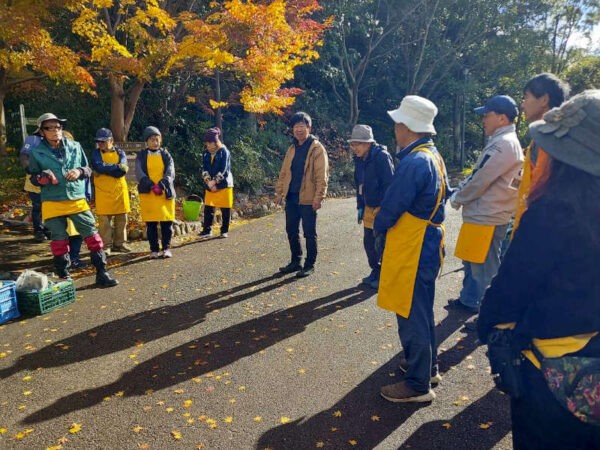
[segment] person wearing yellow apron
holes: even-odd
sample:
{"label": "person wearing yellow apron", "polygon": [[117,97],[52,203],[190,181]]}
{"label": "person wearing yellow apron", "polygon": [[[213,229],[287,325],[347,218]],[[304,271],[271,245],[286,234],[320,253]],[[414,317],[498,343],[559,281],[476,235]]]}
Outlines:
{"label": "person wearing yellow apron", "polygon": [[85,180],[89,178],[91,174],[86,155],[78,142],[65,138],[63,134],[63,127],[66,121],[50,113],[45,113],[37,119],[38,128],[36,132],[42,137],[40,144],[31,150],[29,165],[32,184],[41,186],[42,208],[42,219],[51,234],[50,248],[54,257],[53,261],[58,277],[70,279],[69,268],[71,264],[69,253],[69,235],[67,231],[67,221],[70,220],[87,245],[92,263],[96,269],[96,284],[103,287],[111,287],[119,284],[107,271],[106,256],[103,250],[103,241],[97,230],[94,217],[86,200]]}
{"label": "person wearing yellow apron", "polygon": [[[514,449],[600,449],[600,397],[597,379],[600,372],[600,241],[598,230],[600,187],[600,90],[591,90],[575,96],[558,107],[547,112],[529,127],[530,135],[548,155],[551,167],[548,180],[529,195],[529,204],[500,268],[483,298],[477,327],[480,341],[487,344],[502,324],[516,323],[515,331],[518,335],[516,350],[524,352],[519,368],[522,396],[511,398],[512,437]],[[582,358],[596,360],[584,373],[578,367]],[[555,393],[562,386],[566,387],[566,398]],[[559,370],[551,365],[563,365],[566,370]],[[596,423],[589,423],[595,415]]]}
{"label": "person wearing yellow apron", "polygon": [[125,176],[129,169],[125,152],[114,145],[112,131],[106,128],[100,128],[96,134],[95,140],[98,147],[91,154],[91,165],[94,172],[94,182],[96,213],[99,221],[99,231],[107,248],[107,254],[111,249],[118,252],[128,253],[132,250],[126,245],[127,236],[126,232],[127,224],[127,215],[130,211],[130,201],[127,183]]}
{"label": "person wearing yellow apron", "polygon": [[[173,256],[171,251],[172,227],[175,216],[175,191],[174,184],[175,172],[173,159],[168,151],[161,147],[162,136],[157,127],[149,126],[143,130],[143,137],[147,147],[138,153],[136,160],[136,175],[138,179],[138,188],[142,220],[146,222],[147,236],[150,247],[150,258],[155,259],[160,257],[169,258]],[[161,231],[161,246],[159,248],[158,229],[159,222]]]}
{"label": "person wearing yellow apron", "polygon": [[212,236],[212,228],[214,217],[215,208],[217,207],[221,209],[222,220],[219,238],[227,238],[230,224],[231,210],[233,203],[233,178],[231,168],[231,156],[229,151],[225,145],[221,142],[220,137],[221,133],[219,129],[215,127],[207,130],[204,136],[204,142],[207,150],[203,156],[203,165],[202,178],[206,185],[203,224],[203,228],[200,234],[200,238],[207,238]]}
{"label": "person wearing yellow apron", "polygon": [[395,123],[394,129],[399,161],[391,183],[385,194],[374,223],[377,246],[385,238],[377,303],[379,307],[394,312],[397,318],[399,336],[405,360],[399,363],[406,376],[401,382],[381,387],[381,395],[386,399],[393,402],[430,402],[436,397],[430,385],[440,381],[437,362],[437,347],[433,308],[435,289],[435,281],[440,269],[443,257],[443,222],[445,215],[444,207],[448,190],[448,181],[443,159],[435,147],[432,138],[436,133],[433,123],[438,108],[430,101],[422,97],[410,95],[403,99],[398,109],[387,112]]}
{"label": "person wearing yellow apron", "polygon": [[351,136],[348,141],[353,152],[355,169],[354,174],[355,186],[357,194],[357,219],[359,226],[362,222],[364,227],[363,244],[371,272],[368,276],[362,279],[362,283],[375,289],[379,287],[379,282],[381,263],[381,255],[375,247],[375,241],[373,233],[373,224],[384,195],[392,180],[394,169],[393,161],[385,146],[376,144],[371,127],[367,125],[359,124],[353,128]]}
{"label": "person wearing yellow apron", "polygon": [[[546,112],[555,107],[559,107],[569,95],[570,89],[569,85],[551,73],[542,73],[531,78],[524,87],[521,108],[526,120],[530,123],[540,120]],[[521,184],[519,185],[518,204],[511,233],[511,238],[518,228],[521,218],[527,207],[527,201],[529,194],[539,183],[543,183],[548,175],[548,158],[544,151],[532,139],[525,151],[525,159],[522,170]]]}
{"label": "person wearing yellow apron", "polygon": [[476,113],[483,116],[483,128],[488,140],[469,177],[461,183],[451,196],[450,201],[453,208],[458,209],[462,206],[463,224],[460,231],[455,249],[455,256],[463,260],[464,270],[463,286],[458,299],[448,300],[448,307],[457,309],[470,314],[476,314],[485,290],[496,273],[500,264],[500,246],[506,235],[509,223],[517,207],[518,185],[519,173],[523,163],[523,151],[517,136],[514,122],[519,112],[516,103],[510,96],[498,95],[487,100],[484,106],[475,109]]}

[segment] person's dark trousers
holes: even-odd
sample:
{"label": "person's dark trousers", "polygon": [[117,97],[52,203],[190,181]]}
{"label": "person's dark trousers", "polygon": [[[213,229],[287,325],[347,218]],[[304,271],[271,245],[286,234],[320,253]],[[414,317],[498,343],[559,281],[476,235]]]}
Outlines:
{"label": "person's dark trousers", "polygon": [[[151,252],[159,252],[158,229],[158,222],[146,222],[147,232],[147,238],[149,242]],[[171,245],[172,233],[172,221],[160,221],[161,233],[161,242],[163,251],[169,249]]]}
{"label": "person's dark trousers", "polygon": [[[215,207],[206,205],[204,207],[203,229],[202,233],[207,234],[211,231],[212,226],[214,219]],[[231,212],[231,208],[220,208],[222,217],[221,234],[228,233],[230,222]]]}
{"label": "person's dark trousers", "polygon": [[516,400],[511,398],[511,410],[513,446],[515,450],[543,450],[550,449],[573,450],[585,450],[600,449],[600,427],[584,423],[560,405],[548,388],[541,372],[527,360],[521,365],[524,390],[524,396]]}
{"label": "person's dark trousers", "polygon": [[372,270],[371,275],[375,278],[379,279],[380,269],[380,265],[381,257],[376,250],[375,245],[375,240],[373,232],[373,229],[368,228],[364,227],[363,245],[368,259],[369,266]]}
{"label": "person's dark trousers", "polygon": [[411,309],[408,318],[397,315],[399,337],[408,365],[408,369],[404,380],[409,387],[418,392],[428,392],[430,388],[430,376],[438,372],[437,361],[437,343],[435,333],[433,306],[435,291],[435,281],[440,267],[418,268],[415,282]]}
{"label": "person's dark trousers", "polygon": [[42,206],[41,195],[40,193],[28,192],[29,197],[32,205],[32,209],[31,213],[32,219],[32,223],[34,234],[44,234],[46,230],[42,222]]}
{"label": "person's dark trousers", "polygon": [[69,236],[69,253],[71,262],[74,262],[80,260],[80,255],[81,247],[83,242],[83,238],[79,234],[74,236]]}
{"label": "person's dark trousers", "polygon": [[304,267],[313,267],[316,261],[317,255],[317,244],[316,223],[317,213],[313,210],[312,205],[299,205],[299,194],[294,194],[288,194],[286,201],[286,230],[290,247],[291,255],[291,261],[300,263],[302,256],[302,249],[300,241],[299,230],[300,222],[302,222],[302,227],[306,243],[306,257]]}

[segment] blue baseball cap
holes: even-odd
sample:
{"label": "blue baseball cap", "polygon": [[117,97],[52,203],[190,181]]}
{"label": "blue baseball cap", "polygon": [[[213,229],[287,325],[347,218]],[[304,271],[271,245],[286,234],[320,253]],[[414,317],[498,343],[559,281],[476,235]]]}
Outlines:
{"label": "blue baseball cap", "polygon": [[101,141],[99,142],[104,142],[108,140],[113,138],[113,135],[110,129],[104,128],[99,128],[96,133],[95,140],[96,142]]}
{"label": "blue baseball cap", "polygon": [[516,118],[519,112],[516,102],[509,96],[505,95],[499,95],[491,98],[485,103],[485,105],[474,109],[474,112],[483,115],[489,112],[493,112],[506,115],[511,122]]}

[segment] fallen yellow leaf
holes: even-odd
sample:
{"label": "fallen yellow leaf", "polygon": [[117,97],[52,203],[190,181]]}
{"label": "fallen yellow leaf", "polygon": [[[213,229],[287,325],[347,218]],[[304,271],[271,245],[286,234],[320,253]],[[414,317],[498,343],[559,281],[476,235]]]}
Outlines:
{"label": "fallen yellow leaf", "polygon": [[228,416],[223,420],[227,423],[231,423],[233,422],[233,418],[232,416]]}
{"label": "fallen yellow leaf", "polygon": [[485,422],[487,423],[483,423],[479,424],[479,428],[482,429],[489,429],[491,426],[493,422]]}
{"label": "fallen yellow leaf", "polygon": [[447,422],[445,423],[443,423],[442,426],[447,429],[450,429],[451,428],[451,424]]}
{"label": "fallen yellow leaf", "polygon": [[342,412],[340,410],[336,410],[333,414],[334,417],[340,417],[342,416]]}
{"label": "fallen yellow leaf", "polygon": [[371,416],[371,420],[374,421],[379,421],[380,419],[380,417],[376,415],[372,415],[374,416]]}
{"label": "fallen yellow leaf", "polygon": [[355,446],[357,445],[357,441],[353,439],[351,439],[348,441],[350,445]]}
{"label": "fallen yellow leaf", "polygon": [[292,420],[288,417],[284,416],[280,418],[280,423],[282,424],[286,424],[290,422]]}
{"label": "fallen yellow leaf", "polygon": [[32,394],[32,391],[24,391],[23,394],[24,396],[28,396]]}
{"label": "fallen yellow leaf", "polygon": [[316,448],[323,448],[325,444],[324,443],[323,441],[318,441],[317,443],[316,441],[316,445],[315,443]]}
{"label": "fallen yellow leaf", "polygon": [[78,433],[81,429],[82,425],[77,423],[73,423],[70,425],[69,432],[70,434]]}
{"label": "fallen yellow leaf", "polygon": [[255,416],[253,420],[256,422],[260,422],[262,419],[262,417],[260,416]]}
{"label": "fallen yellow leaf", "polygon": [[23,381],[27,381],[31,380],[32,377],[28,375],[24,377],[23,380]]}
{"label": "fallen yellow leaf", "polygon": [[8,430],[5,428],[0,428],[0,434],[4,434],[7,433]]}
{"label": "fallen yellow leaf", "polygon": [[141,432],[143,428],[141,426],[137,425],[134,428],[133,426],[133,430],[136,434],[137,433]]}
{"label": "fallen yellow leaf", "polygon": [[171,431],[171,436],[176,440],[180,440],[182,437],[182,433],[176,430],[172,430],[174,431]]}
{"label": "fallen yellow leaf", "polygon": [[46,450],[61,450],[63,448],[62,445],[57,445],[55,446],[51,446],[46,448]]}
{"label": "fallen yellow leaf", "polygon": [[190,408],[194,402],[190,399],[183,401],[183,407],[186,408]]}

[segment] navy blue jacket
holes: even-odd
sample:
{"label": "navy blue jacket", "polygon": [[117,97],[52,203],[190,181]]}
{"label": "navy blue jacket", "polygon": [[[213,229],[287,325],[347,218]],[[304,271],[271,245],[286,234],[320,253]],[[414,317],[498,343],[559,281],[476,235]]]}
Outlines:
{"label": "navy blue jacket", "polygon": [[[163,161],[164,167],[163,177],[157,184],[165,191],[165,195],[167,199],[175,198],[176,196],[174,185],[175,174],[174,163],[173,159],[169,152],[164,148],[159,149]],[[136,174],[138,181],[138,193],[149,193],[154,185],[153,181],[148,177],[147,161],[149,149],[145,148],[137,154],[136,161]]]}
{"label": "navy blue jacket", "polygon": [[118,153],[119,157],[119,162],[115,164],[108,164],[103,161],[101,154],[102,153],[100,149],[94,149],[91,154],[91,160],[90,164],[93,170],[98,173],[108,175],[117,178],[123,177],[126,173],[126,172],[119,168],[119,164],[128,165],[127,157],[124,151],[119,148],[115,146],[114,149]]}
{"label": "navy blue jacket", "polygon": [[[445,217],[445,203],[448,196],[449,186],[446,172],[442,162],[445,178],[440,180],[436,164],[429,154],[424,152],[418,152],[410,153],[414,148],[422,144],[427,143],[430,149],[441,162],[441,157],[435,148],[432,140],[428,137],[417,140],[398,154],[399,163],[394,174],[393,179],[382,201],[381,207],[374,221],[374,230],[383,233],[395,225],[402,215],[407,212],[416,217],[428,220],[436,205],[439,190],[444,182],[446,186],[446,195],[432,220],[435,224],[441,224]],[[425,267],[439,264],[439,249],[443,231],[438,227],[428,226],[426,230],[419,265]]]}
{"label": "navy blue jacket", "polygon": [[207,150],[203,156],[203,167],[202,178],[204,179],[208,178],[217,181],[216,189],[221,189],[229,187],[233,187],[233,176],[231,170],[231,158],[229,150],[223,145],[214,155],[212,162],[211,161],[211,155]]}
{"label": "navy blue jacket", "polygon": [[357,195],[357,208],[361,209],[366,206],[373,207],[379,207],[386,191],[393,179],[394,170],[393,159],[385,147],[374,142],[365,159],[354,157],[355,170],[354,174],[354,178]]}

